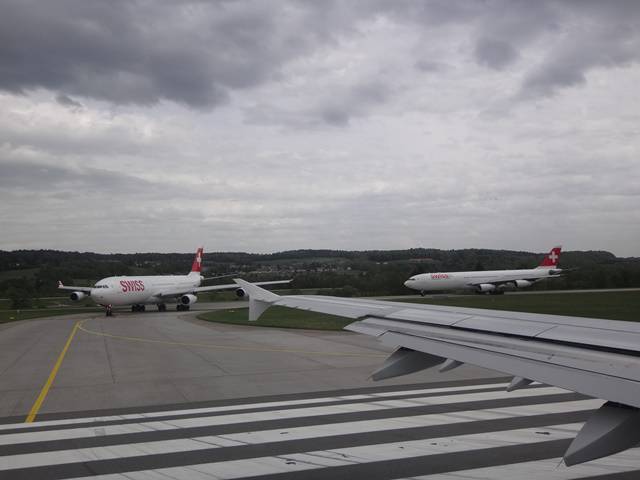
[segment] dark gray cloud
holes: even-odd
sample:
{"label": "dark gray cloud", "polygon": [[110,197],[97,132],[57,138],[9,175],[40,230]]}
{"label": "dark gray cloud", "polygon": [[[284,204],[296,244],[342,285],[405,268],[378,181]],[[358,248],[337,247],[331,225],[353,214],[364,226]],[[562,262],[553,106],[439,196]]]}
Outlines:
{"label": "dark gray cloud", "polygon": [[321,117],[326,123],[337,126],[343,126],[349,123],[351,118],[364,115],[373,107],[385,103],[389,98],[391,94],[389,87],[383,83],[379,82],[368,82],[350,87],[344,92],[334,92],[335,97],[329,99],[327,107],[320,107]]}
{"label": "dark gray cloud", "polygon": [[375,0],[370,2],[366,1],[360,2],[359,8],[363,10],[367,8],[396,20],[404,23],[409,22],[428,27],[464,23],[474,20],[482,15],[495,3],[441,0],[422,1],[400,0],[390,2],[385,0]]}
{"label": "dark gray cloud", "polygon": [[[479,64],[495,69],[506,69],[520,56],[520,51],[545,33],[564,32],[543,57],[542,62],[527,73],[522,88],[529,96],[549,95],[559,88],[583,83],[585,72],[594,67],[625,64],[637,60],[639,54],[638,31],[640,3],[633,1],[592,2],[540,2],[493,0],[478,2],[434,0],[422,2],[406,1],[306,2],[302,1],[186,2],[150,2],[123,0],[87,2],[83,0],[3,0],[0,18],[0,89],[18,94],[42,87],[60,93],[59,99],[78,97],[99,99],[119,104],[151,105],[167,99],[202,110],[229,102],[230,92],[253,87],[278,78],[284,65],[328,45],[338,45],[341,38],[357,35],[359,25],[364,21],[382,17],[425,33],[451,25],[466,25],[474,43],[472,53]],[[320,117],[331,123],[343,124],[348,121],[349,113],[330,107],[319,111]],[[443,59],[427,59],[413,64],[421,71],[437,71]]]}
{"label": "dark gray cloud", "polygon": [[518,58],[518,54],[514,48],[507,42],[490,38],[482,38],[478,40],[475,49],[475,56],[479,64],[481,64],[493,69],[500,70],[512,63]]}
{"label": "dark gray cloud", "polygon": [[173,182],[163,179],[148,179],[139,174],[84,165],[79,166],[53,163],[54,158],[47,161],[19,158],[19,154],[0,154],[0,192],[13,194],[37,192],[40,198],[80,198],[97,197],[110,199],[108,206],[112,207],[119,202],[131,202],[133,198],[142,199],[148,202],[161,202],[172,196],[190,202],[198,201],[203,199],[220,200],[240,195],[242,191],[216,178],[212,179],[207,178],[206,183],[192,184],[187,188],[179,182]]}
{"label": "dark gray cloud", "polygon": [[534,68],[526,75],[522,87],[522,96],[526,97],[551,96],[561,89],[586,83],[586,75],[590,70],[601,67],[608,68],[624,66],[640,60],[640,32],[635,32],[635,36],[629,35],[623,31],[616,32],[613,27],[609,30],[596,29],[588,32],[576,38],[563,39],[556,49],[547,56],[540,65]]}
{"label": "dark gray cloud", "polygon": [[40,87],[76,96],[84,96],[124,104],[153,104],[165,98],[196,108],[206,108],[226,102],[230,89],[240,89],[258,84],[276,73],[284,62],[307,51],[323,33],[322,23],[311,23],[313,15],[295,4],[290,9],[272,8],[264,2],[141,2],[120,0],[113,2],[86,2],[82,0],[61,0],[42,3],[34,0],[4,0],[0,20],[0,89],[20,93]]}
{"label": "dark gray cloud", "polygon": [[315,127],[321,124],[336,127],[343,127],[349,125],[350,121],[355,118],[366,116],[377,107],[386,103],[393,97],[394,92],[389,85],[381,81],[365,81],[354,85],[341,85],[340,87],[323,91],[313,103],[298,110],[291,110],[269,103],[264,103],[245,110],[245,121],[249,124],[281,124],[291,127],[305,129]]}
{"label": "dark gray cloud", "polygon": [[97,168],[72,168],[22,160],[6,160],[0,162],[0,190],[18,190],[45,193],[53,191],[58,192],[72,192],[84,195],[91,193],[95,194],[104,193],[111,194],[115,192],[123,194],[133,194],[145,192],[159,191],[157,196],[161,196],[162,185],[155,185],[139,177]]}
{"label": "dark gray cloud", "polygon": [[562,89],[585,84],[587,73],[596,68],[610,68],[621,67],[640,61],[640,2],[619,0],[608,2],[572,1],[562,2],[556,5],[556,23],[558,27],[548,40],[548,46],[541,62],[529,69],[524,78],[520,94],[521,98],[533,98],[553,95]]}
{"label": "dark gray cloud", "polygon": [[82,109],[83,105],[79,102],[66,95],[62,94],[58,94],[56,97],[56,101],[60,104],[64,106],[69,107],[73,109]]}

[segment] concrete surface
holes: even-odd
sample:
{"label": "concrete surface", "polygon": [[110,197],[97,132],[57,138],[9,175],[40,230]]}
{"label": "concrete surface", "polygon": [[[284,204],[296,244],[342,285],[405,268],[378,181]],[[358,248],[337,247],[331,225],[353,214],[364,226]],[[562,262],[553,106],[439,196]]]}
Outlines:
{"label": "concrete surface", "polygon": [[[346,332],[329,332],[234,326],[206,322],[196,319],[197,312],[149,311],[142,313],[119,312],[113,318],[99,314],[84,314],[23,321],[0,325],[0,417],[18,417],[28,414],[45,383],[76,322],[81,321],[81,326],[71,343],[54,381],[40,409],[39,414],[207,401],[245,397],[332,390],[380,385],[395,385],[500,376],[496,373],[467,365],[443,375],[433,370],[376,383],[368,379],[369,374],[379,366],[389,351],[367,336]],[[245,302],[223,302],[217,304],[199,305],[199,309],[212,308],[241,307]]]}

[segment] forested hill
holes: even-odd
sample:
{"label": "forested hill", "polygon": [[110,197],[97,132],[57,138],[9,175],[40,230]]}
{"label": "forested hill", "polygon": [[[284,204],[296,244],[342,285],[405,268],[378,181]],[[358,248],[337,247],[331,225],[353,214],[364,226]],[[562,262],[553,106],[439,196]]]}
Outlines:
{"label": "forested hill", "polygon": [[[424,272],[445,271],[532,268],[539,264],[544,254],[519,251],[476,249],[448,250],[417,248],[405,250],[344,251],[336,250],[297,250],[266,254],[254,254],[239,252],[205,252],[204,262],[205,276],[238,273],[249,279],[294,278],[293,288],[325,288],[338,289],[334,293],[348,295],[409,293],[402,283],[411,275]],[[10,288],[26,289],[35,296],[58,294],[56,287],[58,279],[68,283],[92,284],[98,279],[112,275],[183,274],[188,273],[194,253],[160,253],[104,254],[42,250],[17,250],[13,251],[0,251],[0,296],[5,296]],[[619,258],[607,251],[570,251],[561,253],[561,268],[577,268],[570,275],[536,287],[541,288],[608,288],[640,287],[640,258]]]}

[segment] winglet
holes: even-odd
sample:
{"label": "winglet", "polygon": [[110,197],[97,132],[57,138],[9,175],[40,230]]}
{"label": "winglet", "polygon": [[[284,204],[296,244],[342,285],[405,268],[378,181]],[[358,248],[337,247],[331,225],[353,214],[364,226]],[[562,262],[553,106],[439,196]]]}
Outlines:
{"label": "winglet", "polygon": [[234,282],[240,286],[249,296],[249,321],[255,321],[274,303],[281,298],[280,296],[246,281],[239,279],[234,279]]}

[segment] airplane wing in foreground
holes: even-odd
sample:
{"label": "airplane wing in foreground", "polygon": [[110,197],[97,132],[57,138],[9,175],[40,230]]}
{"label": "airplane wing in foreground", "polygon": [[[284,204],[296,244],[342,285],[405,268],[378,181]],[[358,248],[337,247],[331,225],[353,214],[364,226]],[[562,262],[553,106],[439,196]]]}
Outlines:
{"label": "airplane wing in foreground", "polygon": [[341,316],[354,319],[347,330],[374,336],[384,344],[397,348],[372,376],[375,381],[411,373],[437,365],[444,371],[468,363],[513,375],[513,379],[507,390],[511,391],[536,381],[607,400],[605,404],[591,416],[565,453],[564,460],[567,465],[573,465],[612,454],[634,446],[640,442],[640,323],[552,315],[452,307],[396,302],[323,296],[280,296],[240,279],[234,279],[250,296],[250,320],[255,320],[270,306],[275,305]]}

